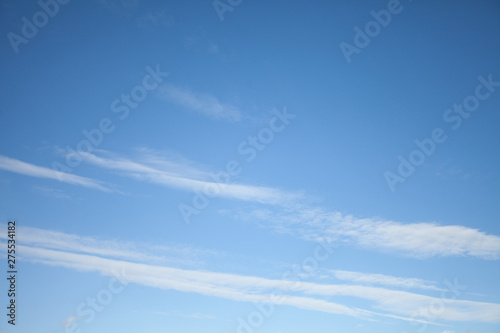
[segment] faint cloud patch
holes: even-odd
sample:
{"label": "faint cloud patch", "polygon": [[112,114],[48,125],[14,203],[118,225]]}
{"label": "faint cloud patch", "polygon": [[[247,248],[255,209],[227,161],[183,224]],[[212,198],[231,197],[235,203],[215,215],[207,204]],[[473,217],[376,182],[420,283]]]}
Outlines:
{"label": "faint cloud patch", "polygon": [[451,178],[458,178],[463,180],[467,180],[471,178],[472,176],[471,174],[466,172],[461,168],[456,165],[451,165],[451,161],[449,159],[436,166],[436,172],[435,172],[438,177]]}
{"label": "faint cloud patch", "polygon": [[219,53],[219,49],[217,44],[213,43],[209,43],[211,44],[208,47],[208,52],[213,54],[217,54]]}
{"label": "faint cloud patch", "polygon": [[138,0],[99,0],[99,3],[105,7],[112,12],[117,14],[130,15],[135,11],[138,6],[139,2]]}
{"label": "faint cloud patch", "polygon": [[64,200],[73,200],[73,197],[65,192],[65,191],[58,189],[51,188],[45,187],[34,187],[34,191],[47,197],[55,199]]}
{"label": "faint cloud patch", "polygon": [[223,48],[220,44],[215,42],[209,38],[205,36],[205,33],[194,33],[184,37],[183,42],[184,48],[189,51],[201,54],[208,54],[214,56],[218,59],[223,62],[229,62],[233,60],[235,56],[233,51],[229,52]]}
{"label": "faint cloud patch", "polygon": [[183,41],[184,47],[189,50],[192,49],[194,49],[197,44],[198,44],[198,40],[197,37],[193,36],[187,36],[189,37],[185,37]]}
{"label": "faint cloud patch", "polygon": [[173,16],[168,14],[163,10],[155,11],[151,10],[147,10],[143,15],[139,16],[136,20],[138,25],[142,28],[161,27],[170,27],[174,26],[175,22]]}
{"label": "faint cloud patch", "polygon": [[212,315],[200,313],[196,313],[188,314],[177,312],[170,313],[166,312],[152,312],[155,314],[166,316],[173,316],[186,318],[193,319],[215,319],[216,317]]}
{"label": "faint cloud patch", "polygon": [[62,325],[64,329],[68,329],[79,319],[75,316],[71,316],[64,321],[63,325]]}
{"label": "faint cloud patch", "polygon": [[208,93],[201,93],[190,90],[192,89],[177,86],[170,84],[166,84],[160,87],[159,93],[161,97],[192,111],[208,116],[215,119],[221,119],[235,122],[240,121],[243,117],[241,111],[234,106],[226,103],[221,102],[214,96]]}

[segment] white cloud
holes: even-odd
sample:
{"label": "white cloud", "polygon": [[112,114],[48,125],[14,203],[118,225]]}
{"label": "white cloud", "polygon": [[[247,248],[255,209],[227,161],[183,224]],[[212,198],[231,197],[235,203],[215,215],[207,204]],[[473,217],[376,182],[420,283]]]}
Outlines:
{"label": "white cloud", "polygon": [[[39,247],[57,250],[76,252],[121,259],[125,259],[129,261],[155,263],[167,264],[185,267],[188,266],[204,266],[203,258],[209,256],[213,256],[217,254],[214,250],[202,250],[183,245],[175,244],[168,244],[156,245],[127,242],[116,240],[108,240],[92,237],[83,237],[78,235],[24,226],[18,227],[19,233],[18,240],[25,244],[29,244],[34,247]],[[6,233],[0,231],[0,239],[8,240]],[[1,230],[6,230],[5,224],[0,223]]]}
{"label": "white cloud", "polygon": [[[485,259],[496,260],[500,258],[500,236],[489,235],[479,230],[457,225],[441,225],[429,222],[415,223],[404,223],[376,218],[359,218],[318,208],[302,208],[298,203],[307,199],[302,193],[285,191],[275,188],[234,183],[232,179],[215,179],[215,174],[181,158],[170,159],[166,156],[143,148],[141,156],[133,160],[112,155],[103,151],[98,151],[109,156],[105,157],[83,152],[79,153],[81,158],[86,162],[108,170],[119,171],[123,175],[139,180],[186,191],[215,192],[221,197],[278,206],[276,211],[265,209],[254,210],[249,214],[244,214],[245,219],[249,217],[255,220],[262,220],[279,232],[294,234],[298,237],[308,240],[324,242],[332,242],[337,241],[354,244],[368,249],[372,249],[420,258],[452,256],[469,256]],[[0,169],[34,177],[53,179],[60,179],[64,182],[106,192],[114,191],[93,179],[74,175],[27,163],[0,155]],[[65,196],[62,192],[52,191],[53,195]]]}
{"label": "white cloud", "polygon": [[[205,115],[215,119],[220,119],[232,121],[240,121],[242,118],[242,113],[235,107],[229,104],[225,104],[219,101],[217,98],[210,94],[204,93],[198,93],[190,90],[190,89],[178,87],[171,84],[164,84],[159,89],[160,96],[185,108]],[[215,50],[212,46],[211,51]]]}
{"label": "white cloud", "polygon": [[443,291],[443,289],[435,286],[435,282],[426,281],[421,279],[413,278],[408,278],[396,277],[387,275],[379,274],[371,274],[358,272],[339,270],[333,270],[329,271],[334,275],[334,277],[340,280],[344,280],[349,281],[367,284],[372,284],[385,285],[394,287],[405,288],[413,288],[417,289],[430,290]]}
{"label": "white cloud", "polygon": [[0,169],[16,173],[33,177],[50,179],[54,180],[58,180],[69,184],[76,185],[99,190],[105,192],[112,192],[114,191],[105,186],[104,186],[102,182],[92,179],[75,175],[28,163],[15,159],[0,155]]}
{"label": "white cloud", "polygon": [[[113,260],[87,255],[64,252],[26,246],[20,246],[20,251],[26,259],[49,265],[60,266],[81,271],[97,271],[104,275],[110,275],[117,271],[124,271],[126,279],[130,282],[155,288],[188,292],[246,302],[266,302],[282,294],[280,304],[312,310],[351,316],[363,319],[372,319],[380,316],[409,321],[428,322],[436,320],[498,322],[500,315],[500,304],[459,300],[443,299],[402,291],[355,285],[330,285],[304,282],[298,284],[294,281],[274,280],[251,276],[182,269]],[[374,309],[379,309],[385,312],[361,309],[327,301],[306,295],[333,296],[348,296],[372,301]],[[443,302],[443,310],[438,313],[431,311],[431,307],[437,302]],[[306,296],[294,296],[298,291]]]}
{"label": "white cloud", "polygon": [[[434,223],[404,223],[376,218],[357,218],[350,215],[344,215],[338,212],[331,212],[318,208],[301,208],[275,212],[268,209],[255,210],[250,213],[251,217],[262,220],[279,232],[290,233],[304,239],[323,242],[331,242],[338,241],[355,244],[364,248],[373,249],[420,258],[452,256],[469,256],[491,260],[496,260],[500,258],[500,237],[493,235],[489,235],[479,230],[457,225],[449,225],[445,226]],[[249,218],[246,213],[243,218]]]}
{"label": "white cloud", "polygon": [[[301,192],[289,192],[274,188],[235,183],[233,177],[220,176],[221,169],[215,172],[209,172],[196,164],[180,157],[171,158],[167,155],[158,153],[147,149],[140,149],[141,156],[135,160],[119,157],[101,150],[95,150],[108,155],[108,158],[85,152],[74,152],[70,154],[78,154],[81,159],[86,162],[102,168],[121,172],[120,175],[124,175],[140,181],[145,181],[167,187],[186,191],[217,192],[217,196],[228,198],[274,205],[288,205],[304,198]],[[108,192],[124,193],[117,190],[113,190],[105,186],[104,182],[51,169],[34,165],[0,155],[0,169],[34,177],[58,180],[67,183]],[[70,197],[61,191],[37,186],[37,191],[45,195],[61,199]],[[224,173],[229,176],[225,170]]]}
{"label": "white cloud", "polygon": [[212,173],[198,169],[188,165],[185,168],[183,164],[167,160],[163,157],[150,153],[146,156],[138,159],[135,161],[129,159],[114,156],[107,158],[88,153],[81,152],[80,157],[86,162],[107,169],[124,172],[128,176],[138,180],[142,180],[168,187],[188,191],[199,191],[203,192],[207,191],[217,191],[220,197],[277,205],[285,205],[289,203],[304,198],[300,193],[292,193],[273,188],[233,183],[231,179],[221,178],[217,178],[217,172]]}
{"label": "white cloud", "polygon": [[[53,266],[60,266],[81,271],[96,271],[107,276],[112,276],[116,271],[123,272],[127,282],[139,284],[145,286],[168,290],[175,290],[185,292],[192,292],[208,296],[219,297],[236,301],[251,302],[267,302],[275,296],[269,293],[272,289],[277,288],[289,291],[295,282],[263,279],[262,278],[222,273],[215,273],[203,271],[192,271],[168,267],[148,265],[108,259],[87,255],[70,253],[25,246],[19,246],[24,258],[40,263]],[[364,319],[372,318],[377,316],[388,317],[395,317],[399,319],[410,321],[429,322],[425,320],[407,318],[355,308],[314,298],[288,295],[280,295],[280,304],[292,306],[304,309],[351,316]]]}
{"label": "white cloud", "polygon": [[[246,302],[265,302],[276,299],[277,295],[282,295],[279,303],[304,309],[351,316],[369,320],[379,317],[386,317],[400,320],[433,323],[438,320],[462,321],[498,322],[500,318],[500,304],[470,301],[454,298],[464,295],[463,288],[449,286],[445,291],[440,293],[440,298],[398,290],[353,284],[323,284],[301,281],[279,280],[253,276],[176,268],[130,261],[150,260],[149,254],[142,253],[141,249],[128,242],[123,245],[116,244],[112,241],[105,241],[31,228],[25,228],[20,232],[23,236],[19,251],[22,255],[21,260],[27,260],[53,266],[60,266],[81,271],[95,271],[108,276],[117,271],[124,271],[126,279],[130,282],[155,288],[188,292]],[[366,300],[373,309],[367,310],[325,300],[331,298],[335,299],[352,298]],[[117,257],[124,260],[109,259],[102,256]],[[436,304],[440,304],[440,311],[434,311]],[[84,252],[89,254],[73,253],[68,251]],[[7,238],[4,231],[0,238]]]}

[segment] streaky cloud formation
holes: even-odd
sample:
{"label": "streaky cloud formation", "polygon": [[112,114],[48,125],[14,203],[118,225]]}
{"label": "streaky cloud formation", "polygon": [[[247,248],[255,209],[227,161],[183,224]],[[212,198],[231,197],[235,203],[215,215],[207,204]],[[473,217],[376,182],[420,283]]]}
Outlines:
{"label": "streaky cloud formation", "polygon": [[[136,262],[175,265],[180,267],[187,266],[202,266],[205,264],[203,258],[209,256],[213,256],[219,253],[212,250],[202,250],[177,244],[169,244],[155,245],[132,242],[116,239],[112,240],[66,233],[62,232],[25,226],[21,226],[17,228],[20,235],[17,239],[24,244],[29,244],[34,247],[36,247],[80,253],[85,253],[105,257],[123,259]],[[0,239],[8,240],[6,233],[0,232]],[[0,223],[3,232],[6,228],[6,224]]]}
{"label": "streaky cloud formation", "polygon": [[[300,238],[311,241],[348,243],[368,249],[394,253],[415,258],[446,257],[450,256],[475,257],[487,260],[498,260],[500,256],[500,237],[479,230],[458,225],[441,225],[433,222],[405,223],[377,218],[358,218],[317,207],[312,207],[303,202],[308,198],[302,193],[286,191],[276,188],[235,183],[215,181],[217,175],[189,161],[178,158],[170,160],[167,156],[143,148],[139,157],[134,159],[126,158],[101,150],[100,155],[83,152],[78,153],[82,160],[97,167],[114,171],[136,180],[149,182],[169,188],[186,191],[201,192],[209,188],[216,189],[220,197],[270,205],[276,209],[261,208],[239,214],[244,218],[250,218],[263,221],[278,232],[293,234]],[[0,155],[0,169],[34,177],[61,180],[66,183],[109,192],[117,192],[105,186],[99,181],[38,166]],[[389,283],[387,278],[366,276],[362,279]],[[393,279],[390,283],[399,283]]]}
{"label": "streaky cloud formation", "polygon": [[430,290],[443,291],[444,289],[435,286],[435,282],[427,281],[421,279],[415,278],[407,278],[397,277],[381,274],[372,274],[357,272],[341,270],[332,270],[330,271],[336,279],[355,282],[366,284],[370,284],[385,285],[395,287],[415,289]]}
{"label": "streaky cloud formation", "polygon": [[[270,279],[262,277],[177,268],[143,263],[140,259],[151,260],[151,256],[142,254],[133,243],[123,243],[119,245],[113,242],[100,240],[33,228],[23,228],[23,245],[19,246],[23,259],[47,265],[64,267],[81,271],[97,272],[107,276],[121,271],[128,282],[161,289],[182,291],[246,302],[273,302],[278,305],[287,305],[310,310],[350,316],[371,321],[378,317],[388,317],[413,322],[441,325],[438,321],[471,321],[495,323],[500,321],[500,304],[473,301],[449,298],[454,288],[442,289],[439,298],[400,290],[354,284],[322,284],[303,281]],[[367,310],[329,301],[323,298],[343,296],[367,300],[373,309]],[[442,311],[435,313],[428,310],[437,302],[445,302]],[[358,272],[357,277],[364,276],[371,277],[380,275]],[[105,256],[118,257],[122,260],[105,258]],[[6,239],[6,234],[2,233],[0,238]],[[401,288],[401,284],[391,286]],[[112,251],[115,247],[120,251]]]}
{"label": "streaky cloud formation", "polygon": [[[424,313],[434,303],[440,300],[439,298],[395,290],[357,285],[331,285],[283,280],[274,280],[252,276],[244,276],[233,274],[181,269],[162,266],[157,266],[103,258],[91,255],[72,253],[25,246],[19,248],[26,258],[35,262],[53,266],[60,266],[81,271],[96,271],[104,275],[111,275],[115,272],[122,271],[126,281],[155,288],[188,292],[246,302],[270,302],[274,299],[279,298],[276,304],[293,306],[305,309],[355,317],[369,320],[379,316],[438,325],[441,324],[429,320],[497,322],[500,317],[500,304],[458,300],[451,301],[442,312],[422,320],[417,314]],[[318,298],[294,295],[298,293],[322,296],[348,296],[373,301],[373,310],[380,309],[389,313],[362,309],[331,302]]]}
{"label": "streaky cloud formation", "polygon": [[157,155],[155,156],[150,153],[143,158],[133,159],[114,156],[104,157],[89,153],[82,152],[78,154],[86,162],[102,168],[122,172],[129,177],[142,181],[146,181],[167,187],[188,191],[203,191],[208,188],[216,189],[220,197],[235,199],[273,205],[287,205],[304,198],[301,193],[293,193],[274,188],[234,183],[231,180],[227,181],[216,181],[217,177],[216,172],[212,173],[201,170],[188,166],[184,168],[175,162],[169,161]]}
{"label": "streaky cloud formation", "polygon": [[35,165],[1,155],[0,156],[0,169],[16,173],[33,177],[51,179],[74,185],[82,186],[87,188],[96,189],[105,192],[114,192],[113,190],[103,185],[103,182],[89,178],[54,170],[49,168]]}
{"label": "streaky cloud formation", "polygon": [[500,237],[495,235],[489,235],[479,230],[458,225],[441,225],[429,222],[413,223],[405,223],[377,218],[357,218],[351,215],[344,215],[338,212],[325,210],[321,208],[300,207],[293,209],[273,210],[267,209],[256,209],[248,213],[241,214],[243,218],[248,218],[248,215],[258,220],[263,220],[272,228],[279,232],[294,234],[297,237],[311,241],[328,242],[337,241],[354,244],[361,247],[418,258],[457,256],[466,256],[475,257],[487,260],[498,260],[500,256]]}
{"label": "streaky cloud formation", "polygon": [[243,116],[241,112],[235,107],[231,105],[222,103],[215,97],[213,95],[205,93],[198,93],[186,88],[182,88],[171,84],[165,84],[161,86],[159,91],[160,97],[175,103],[189,110],[196,112],[214,119],[220,119],[235,122],[242,120]]}

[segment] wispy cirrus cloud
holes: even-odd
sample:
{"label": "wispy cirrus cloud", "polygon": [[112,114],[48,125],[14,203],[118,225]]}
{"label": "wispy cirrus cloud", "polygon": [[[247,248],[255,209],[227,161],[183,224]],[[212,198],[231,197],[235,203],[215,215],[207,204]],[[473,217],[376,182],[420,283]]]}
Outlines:
{"label": "wispy cirrus cloud", "polygon": [[86,162],[102,168],[121,172],[122,174],[140,181],[145,181],[170,188],[188,191],[202,191],[209,187],[216,187],[219,191],[218,196],[228,198],[274,205],[285,205],[304,198],[301,192],[289,192],[274,188],[236,183],[229,181],[221,181],[217,176],[216,172],[210,172],[191,166],[188,164],[171,161],[162,156],[155,154],[150,151],[149,153],[134,159],[126,158],[104,152],[107,156],[106,157],[84,152],[79,153],[80,157]]}
{"label": "wispy cirrus cloud", "polygon": [[[181,267],[192,266],[200,267],[205,265],[205,258],[221,254],[211,250],[193,248],[185,245],[175,244],[166,244],[156,245],[125,241],[116,239],[112,240],[86,236],[82,236],[56,231],[24,226],[18,227],[20,236],[19,240],[23,243],[36,247],[95,255],[110,258],[125,259],[129,261],[148,263],[176,265]],[[6,233],[0,232],[0,239],[8,240]],[[0,227],[6,228],[5,224],[0,223]]]}
{"label": "wispy cirrus cloud", "polygon": [[171,84],[164,84],[159,89],[159,96],[181,106],[187,109],[215,119],[220,119],[235,122],[242,120],[243,116],[241,111],[239,109],[232,105],[220,102],[215,96],[207,93],[199,93],[186,88],[179,87]]}
{"label": "wispy cirrus cloud", "polygon": [[[455,300],[446,305],[443,310],[423,319],[415,315],[426,310],[440,298],[403,291],[358,285],[334,284],[322,284],[284,280],[276,280],[253,276],[184,269],[103,258],[99,256],[61,251],[22,245],[20,249],[24,259],[47,265],[64,267],[81,271],[93,271],[109,276],[118,271],[124,272],[125,279],[129,282],[160,289],[194,293],[212,297],[218,297],[243,302],[268,302],[279,295],[280,300],[277,304],[340,315],[345,315],[367,320],[371,320],[384,317],[412,322],[422,322],[430,324],[442,325],[435,320],[458,321],[498,322],[500,317],[500,304],[460,300]],[[324,297],[345,296],[369,301],[371,309],[363,309],[325,300]]]}
{"label": "wispy cirrus cloud", "polygon": [[[144,148],[136,159],[126,158],[100,150],[100,155],[81,152],[79,154],[83,161],[98,167],[119,172],[120,176],[125,176],[141,181],[145,181],[167,187],[187,191],[202,191],[210,187],[217,187],[221,197],[276,206],[272,209],[257,209],[239,214],[245,218],[250,218],[256,221],[263,221],[269,226],[279,232],[293,234],[302,239],[324,242],[341,242],[369,249],[395,253],[416,258],[456,256],[467,256],[490,260],[500,260],[500,236],[491,235],[479,230],[458,225],[442,225],[433,222],[405,223],[377,218],[359,218],[320,208],[310,207],[303,203],[307,198],[302,192],[292,192],[270,187],[216,181],[216,176],[205,168],[180,158],[173,159]],[[0,155],[0,169],[35,177],[61,180],[68,183],[107,192],[113,192],[103,182],[38,166]]]}
{"label": "wispy cirrus cloud", "polygon": [[[129,282],[151,287],[168,290],[175,290],[183,292],[192,292],[208,296],[218,297],[236,301],[251,302],[267,302],[270,298],[271,294],[248,292],[257,286],[261,289],[266,280],[260,278],[240,276],[231,274],[184,270],[175,268],[134,263],[125,261],[107,259],[90,255],[72,253],[25,246],[19,246],[25,257],[35,262],[52,266],[58,266],[81,271],[96,271],[104,275],[111,275],[117,271],[124,272],[125,279]],[[291,296],[283,296],[282,300],[284,304],[306,309],[320,311],[335,314],[343,314],[363,318],[368,318],[377,314],[366,310],[358,309],[314,298]],[[273,280],[268,281],[268,289],[274,287],[275,283],[269,284]]]}
{"label": "wispy cirrus cloud", "polygon": [[[115,171],[121,176],[125,176],[140,181],[144,181],[170,188],[186,191],[203,191],[207,188],[217,188],[219,197],[227,198],[273,205],[287,205],[305,198],[302,192],[292,192],[270,187],[237,183],[232,180],[217,176],[220,171],[212,172],[202,166],[179,156],[174,157],[151,150],[142,147],[138,157],[130,158],[122,157],[112,153],[101,150],[94,150],[101,155],[83,152],[74,152],[67,155],[78,154],[78,158],[87,163],[100,168]],[[107,192],[124,193],[107,187],[105,182],[31,164],[0,155],[0,169],[29,176],[56,180],[71,184]],[[45,195],[60,199],[69,198],[69,195],[59,190],[40,187],[37,187],[37,191]]]}
{"label": "wispy cirrus cloud", "polygon": [[292,234],[300,238],[312,241],[327,242],[341,242],[355,245],[364,248],[418,258],[457,256],[467,256],[490,260],[500,260],[500,236],[491,235],[479,230],[458,225],[441,225],[433,222],[411,223],[405,223],[377,218],[357,218],[351,215],[344,215],[339,212],[331,211],[320,208],[304,208],[292,209],[286,208],[284,209],[256,209],[250,212],[240,214],[244,219],[252,218],[263,221],[270,227],[279,232]]}
{"label": "wispy cirrus cloud", "polygon": [[436,282],[428,281],[416,278],[408,278],[398,277],[381,274],[374,274],[341,270],[331,270],[329,271],[336,279],[365,284],[378,285],[382,285],[400,288],[430,290],[443,291],[444,289],[435,286]]}
{"label": "wispy cirrus cloud", "polygon": [[72,196],[65,192],[65,191],[58,189],[41,186],[38,186],[33,188],[34,191],[48,197],[56,199],[65,200],[71,200]]}
{"label": "wispy cirrus cloud", "polygon": [[[367,320],[372,320],[383,317],[413,322],[421,322],[442,325],[439,321],[470,321],[495,323],[500,321],[500,304],[456,299],[447,302],[441,311],[431,313],[424,317],[416,314],[427,313],[431,305],[443,301],[443,291],[440,298],[401,290],[355,284],[322,284],[302,281],[270,279],[263,277],[178,268],[142,262],[151,262],[151,256],[133,243],[103,240],[26,227],[22,227],[22,243],[19,247],[21,259],[47,265],[63,267],[80,271],[96,272],[108,276],[117,271],[124,272],[125,279],[129,282],[160,289],[194,293],[212,297],[218,297],[243,302],[267,302],[279,298],[278,304],[339,315],[345,315]],[[332,297],[340,301],[339,296],[368,301],[369,310],[340,303],[335,303],[328,300]],[[369,273],[358,273],[357,276],[377,276]],[[6,240],[6,233],[2,230],[0,238]],[[400,287],[402,283],[392,283],[391,287]],[[453,288],[444,292],[452,293]]]}
{"label": "wispy cirrus cloud", "polygon": [[103,182],[89,178],[58,171],[45,167],[39,166],[1,155],[0,156],[0,169],[16,173],[33,177],[49,179],[61,181],[69,184],[81,186],[88,188],[95,189],[105,192],[113,192],[115,191],[105,186]]}

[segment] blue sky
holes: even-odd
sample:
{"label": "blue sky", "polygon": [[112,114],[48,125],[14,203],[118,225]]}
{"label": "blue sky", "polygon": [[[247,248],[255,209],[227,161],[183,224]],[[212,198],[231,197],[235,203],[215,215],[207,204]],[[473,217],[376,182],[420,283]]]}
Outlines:
{"label": "blue sky", "polygon": [[[3,314],[0,332],[235,332],[239,333],[362,332],[495,333],[500,328],[500,229],[498,132],[500,97],[500,4],[496,1],[319,1],[136,1],[132,0],[54,1],[0,1],[2,97],[0,104],[0,223],[2,248],[7,252],[7,222],[17,220],[17,325],[9,325]],[[10,301],[2,291],[4,305]]]}

